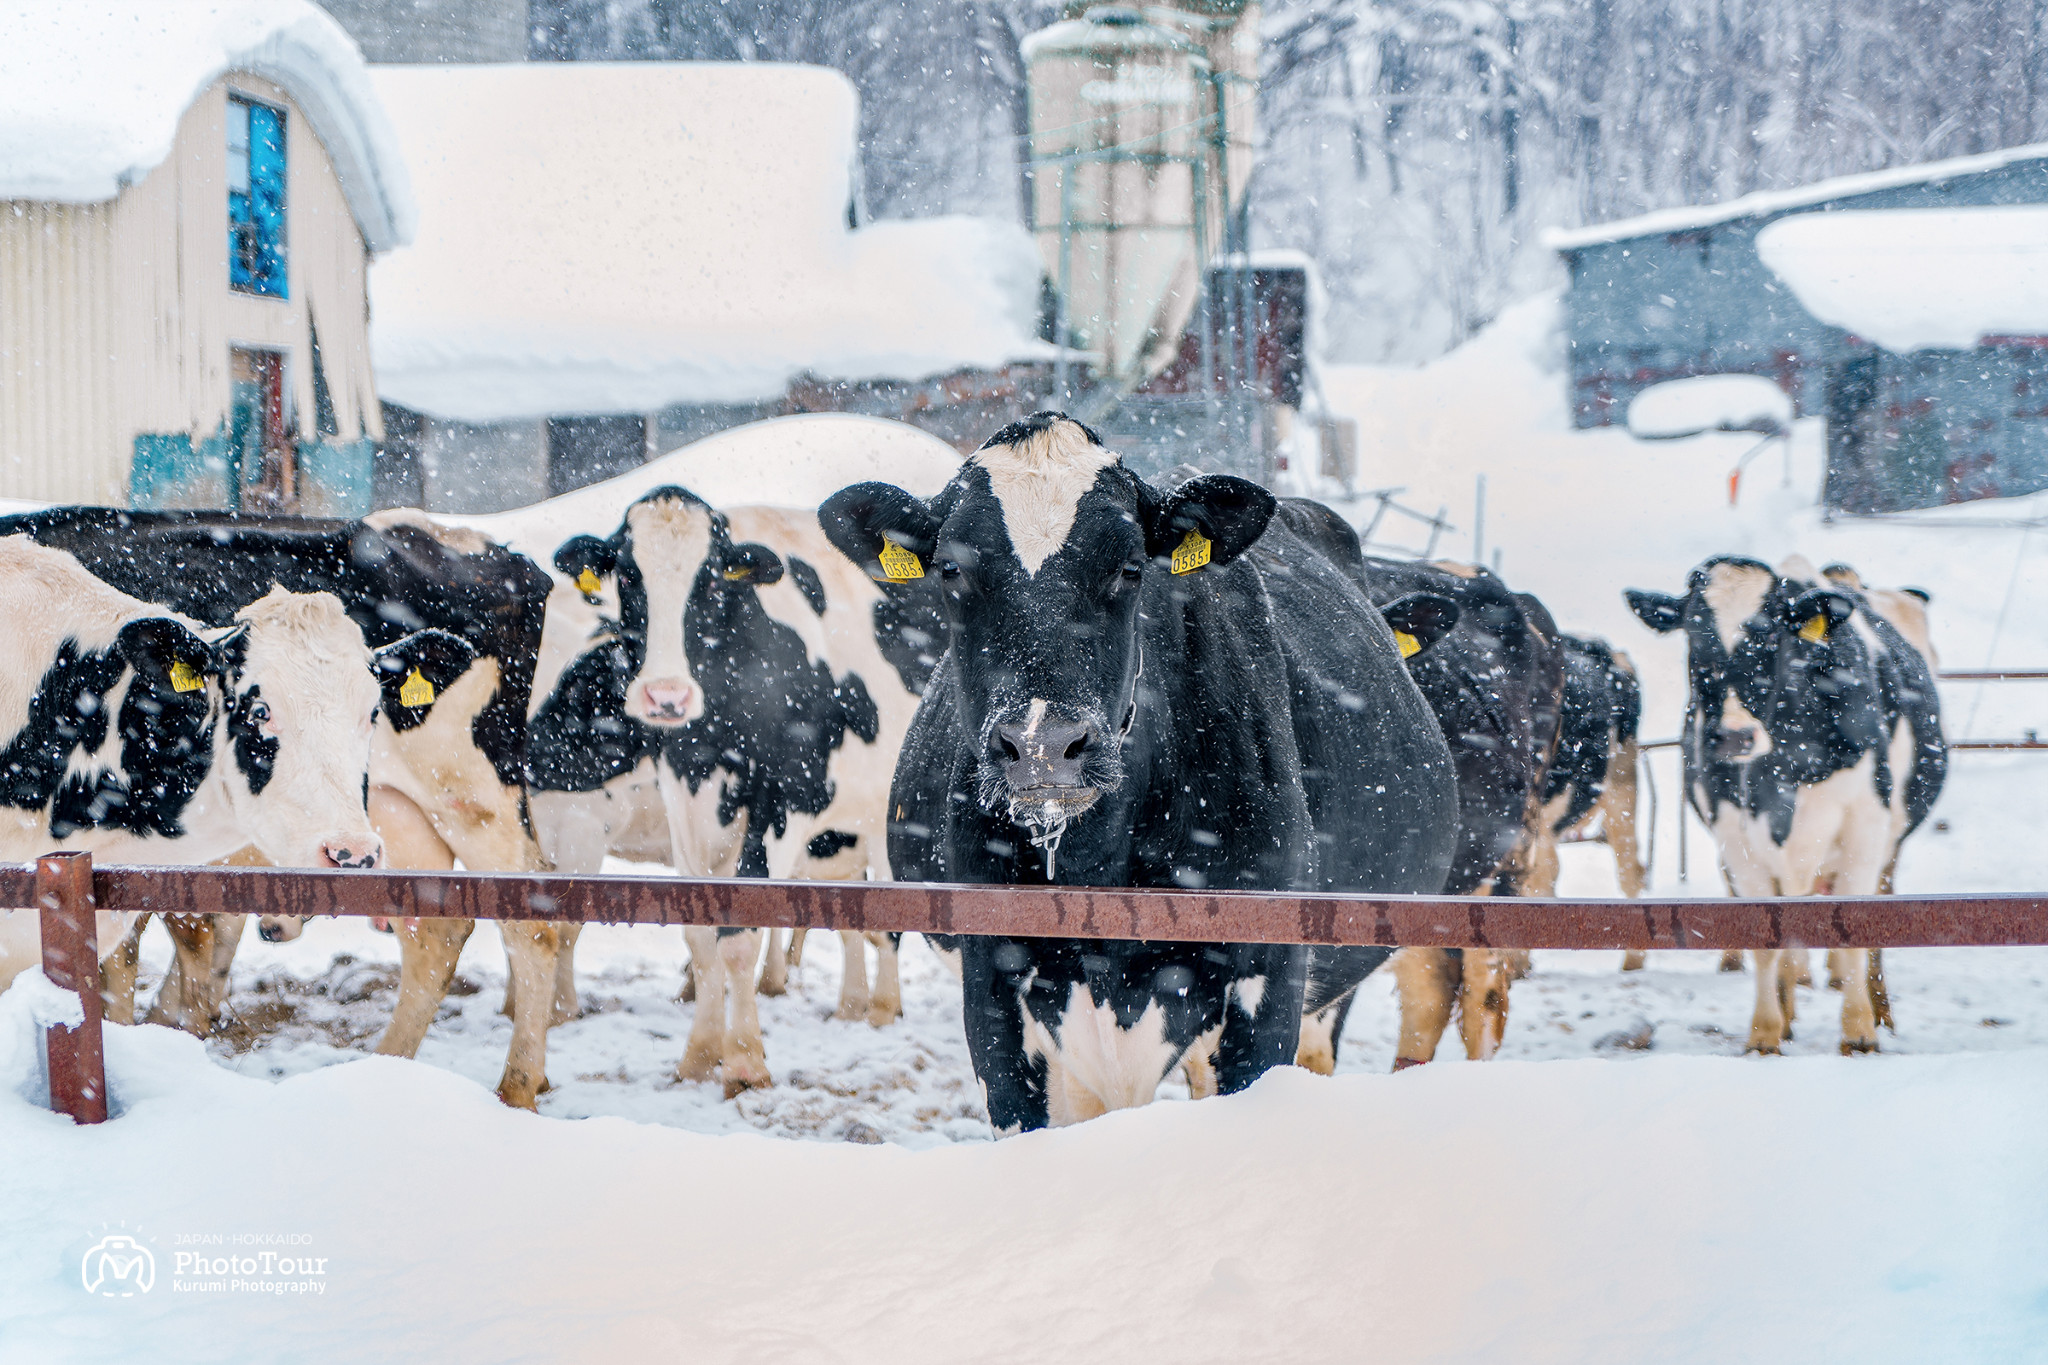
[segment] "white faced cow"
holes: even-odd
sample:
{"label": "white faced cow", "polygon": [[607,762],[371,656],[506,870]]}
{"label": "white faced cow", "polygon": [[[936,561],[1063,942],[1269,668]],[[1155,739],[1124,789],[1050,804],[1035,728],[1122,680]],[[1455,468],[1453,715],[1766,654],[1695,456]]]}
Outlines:
{"label": "white faced cow", "polygon": [[[212,629],[126,596],[85,570],[72,556],[17,537],[0,538],[0,827],[0,857],[23,860],[51,850],[84,849],[109,862],[194,864],[215,861],[252,845],[269,861],[284,866],[375,867],[383,848],[366,815],[364,795],[373,722],[380,703],[379,671],[411,672],[415,655],[461,645],[428,632],[407,637],[375,658],[335,597],[274,590],[240,612],[232,626]],[[187,1026],[203,1031],[218,1006],[198,984],[210,978],[211,937],[177,934]]]}
{"label": "white faced cow", "polygon": [[[1822,583],[1806,561],[1794,557],[1775,571],[1759,561],[1731,556],[1709,559],[1692,572],[1684,596],[1630,590],[1626,596],[1637,615],[1657,632],[1686,632],[1691,692],[1683,740],[1688,799],[1714,833],[1729,886],[1739,896],[1879,893],[1902,839],[1922,822],[1941,789],[1948,759],[1929,662],[1898,628],[1846,582]],[[1791,954],[1757,951],[1757,1003],[1747,1047],[1761,1053],[1778,1053],[1792,1017]],[[1848,950],[1840,1047],[1845,1054],[1877,1050],[1867,951]]]}

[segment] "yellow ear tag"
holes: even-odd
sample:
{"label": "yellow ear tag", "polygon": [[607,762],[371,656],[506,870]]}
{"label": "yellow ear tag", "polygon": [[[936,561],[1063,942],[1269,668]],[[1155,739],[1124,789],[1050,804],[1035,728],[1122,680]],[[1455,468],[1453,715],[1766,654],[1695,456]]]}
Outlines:
{"label": "yellow ear tag", "polygon": [[1420,652],[1421,644],[1413,634],[1396,629],[1394,635],[1401,657],[1405,660]]}
{"label": "yellow ear tag", "polygon": [[735,568],[727,568],[722,571],[723,578],[728,581],[739,581],[745,579],[750,571],[745,566]]}
{"label": "yellow ear tag", "polygon": [[1171,570],[1174,575],[1182,575],[1195,571],[1212,561],[1212,542],[1195,529],[1190,528],[1172,555]]}
{"label": "yellow ear tag", "polygon": [[921,560],[913,551],[885,539],[878,557],[881,567],[890,581],[907,581],[923,578],[925,573]]}
{"label": "yellow ear tag", "polygon": [[1797,632],[1799,637],[1810,642],[1820,642],[1826,639],[1828,628],[1828,621],[1826,615],[1815,615],[1803,624]]}
{"label": "yellow ear tag", "polygon": [[197,690],[203,685],[201,675],[189,664],[182,660],[174,660],[168,671],[170,680],[175,691],[181,693]]}
{"label": "yellow ear tag", "polygon": [[399,699],[402,704],[409,707],[421,707],[431,704],[435,699],[436,693],[432,683],[425,678],[420,670],[416,667],[410,671],[399,691]]}
{"label": "yellow ear tag", "polygon": [[585,594],[595,594],[600,591],[601,581],[592,569],[585,567],[579,574],[575,581],[575,585]]}

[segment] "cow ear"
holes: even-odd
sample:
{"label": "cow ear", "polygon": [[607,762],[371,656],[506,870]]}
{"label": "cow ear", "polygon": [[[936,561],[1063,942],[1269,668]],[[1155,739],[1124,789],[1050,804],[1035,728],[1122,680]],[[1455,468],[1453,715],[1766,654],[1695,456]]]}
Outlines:
{"label": "cow ear", "polygon": [[1234,475],[1206,475],[1189,480],[1163,495],[1140,480],[1140,507],[1148,557],[1172,559],[1174,573],[1189,573],[1209,563],[1227,564],[1255,542],[1265,529],[1277,505],[1274,496],[1262,486]]}
{"label": "cow ear", "polygon": [[1667,594],[1631,589],[1627,589],[1624,594],[1631,609],[1646,626],[1660,633],[1667,633],[1682,624],[1684,613],[1684,599]]}
{"label": "cow ear", "polygon": [[423,716],[444,690],[466,672],[477,655],[473,647],[461,637],[441,630],[429,629],[415,632],[374,652],[372,668],[380,687],[383,708],[390,717]]}
{"label": "cow ear", "polygon": [[1809,641],[1818,642],[1824,639],[1853,614],[1854,603],[1839,592],[1824,587],[1806,591],[1780,607],[1780,618],[1783,624]]}
{"label": "cow ear", "polygon": [[819,525],[835,548],[874,579],[881,582],[921,579],[933,557],[940,522],[926,503],[896,486],[870,481],[842,489],[823,502],[818,513]]}
{"label": "cow ear", "polygon": [[732,545],[725,549],[721,557],[721,576],[727,582],[760,586],[776,583],[784,576],[784,563],[771,548],[759,543],[747,542]]}
{"label": "cow ear", "polygon": [[117,635],[115,651],[136,669],[153,690],[167,689],[175,693],[201,692],[207,675],[219,677],[222,671],[208,642],[179,622],[165,617],[146,617],[126,624]]}
{"label": "cow ear", "polygon": [[598,592],[598,580],[616,571],[617,565],[617,548],[611,541],[585,534],[573,537],[559,547],[554,558],[556,569],[570,579],[587,596]]}
{"label": "cow ear", "polygon": [[1451,598],[1428,592],[1411,592],[1386,604],[1379,609],[1393,631],[1403,659],[1409,660],[1426,651],[1455,627],[1458,619],[1458,606]]}

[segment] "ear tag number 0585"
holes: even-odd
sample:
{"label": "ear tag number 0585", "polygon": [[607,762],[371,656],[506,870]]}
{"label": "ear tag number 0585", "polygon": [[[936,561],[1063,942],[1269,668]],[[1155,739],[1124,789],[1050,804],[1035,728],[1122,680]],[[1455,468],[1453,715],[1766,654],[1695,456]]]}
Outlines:
{"label": "ear tag number 0585", "polygon": [[190,664],[182,660],[174,660],[167,672],[174,691],[181,693],[197,690],[202,686],[201,676]]}
{"label": "ear tag number 0585", "polygon": [[1171,572],[1176,575],[1183,575],[1194,571],[1208,564],[1212,556],[1212,542],[1195,529],[1190,528],[1173,553],[1171,561]]}
{"label": "ear tag number 0585", "polygon": [[420,669],[413,668],[401,686],[398,699],[407,707],[419,707],[431,704],[435,698],[435,689],[429,680],[425,679]]}
{"label": "ear tag number 0585", "polygon": [[907,581],[923,578],[925,572],[920,559],[914,552],[885,538],[878,557],[880,565],[890,581]]}

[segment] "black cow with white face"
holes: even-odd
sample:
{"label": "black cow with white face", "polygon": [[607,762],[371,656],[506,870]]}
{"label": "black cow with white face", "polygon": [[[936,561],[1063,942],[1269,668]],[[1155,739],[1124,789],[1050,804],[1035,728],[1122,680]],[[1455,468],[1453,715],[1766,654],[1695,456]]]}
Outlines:
{"label": "black cow with white face", "polygon": [[[1775,571],[1754,559],[1726,556],[1708,559],[1691,573],[1684,596],[1629,590],[1629,606],[1654,631],[1683,631],[1688,645],[1689,704],[1682,740],[1688,799],[1716,836],[1724,873],[1737,896],[1876,895],[1903,839],[1924,820],[1945,781],[1947,755],[1933,673],[1921,652],[1855,588],[1824,582],[1796,556]],[[1791,1018],[1790,956],[1773,951],[1756,953],[1758,994],[1748,1048],[1777,1053]],[[1853,950],[1844,991],[1842,1051],[1876,1051],[1875,1020],[1864,950]]]}
{"label": "black cow with white face", "polygon": [[[834,544],[876,578],[911,564],[936,576],[949,643],[903,747],[891,797],[890,854],[898,875],[936,882],[1439,892],[1456,838],[1456,792],[1446,747],[1384,620],[1331,553],[1334,519],[1282,511],[1264,489],[1238,478],[1206,475],[1162,491],[1138,479],[1082,424],[1043,412],[997,432],[929,504],[886,484],[862,484],[833,495],[818,514]],[[1306,983],[1312,1008],[1353,987],[1385,950],[1319,954],[1314,982],[1306,948],[991,938],[963,939],[965,1024],[994,1125],[1002,1132],[1065,1123],[1144,1102],[1195,1040],[1216,1029],[1219,1088],[1232,1092],[1294,1057]]]}
{"label": "black cow with white face", "polygon": [[[652,763],[678,869],[690,875],[840,878],[890,874],[884,839],[890,773],[931,664],[936,623],[917,631],[919,585],[876,586],[835,553],[808,512],[761,507],[716,510],[683,488],[665,486],[634,502],[610,536],[577,535],[559,546],[554,565],[596,615],[590,637],[564,666],[534,715],[529,736],[530,774],[537,793],[594,792]],[[697,1007],[679,1077],[703,1080],[719,1069],[729,1092],[770,1081],[755,1013],[752,965],[761,956],[759,931],[690,932]],[[864,939],[851,935],[839,1015],[884,1023],[901,1011],[892,938],[878,936],[882,970],[873,996],[867,995]]]}

